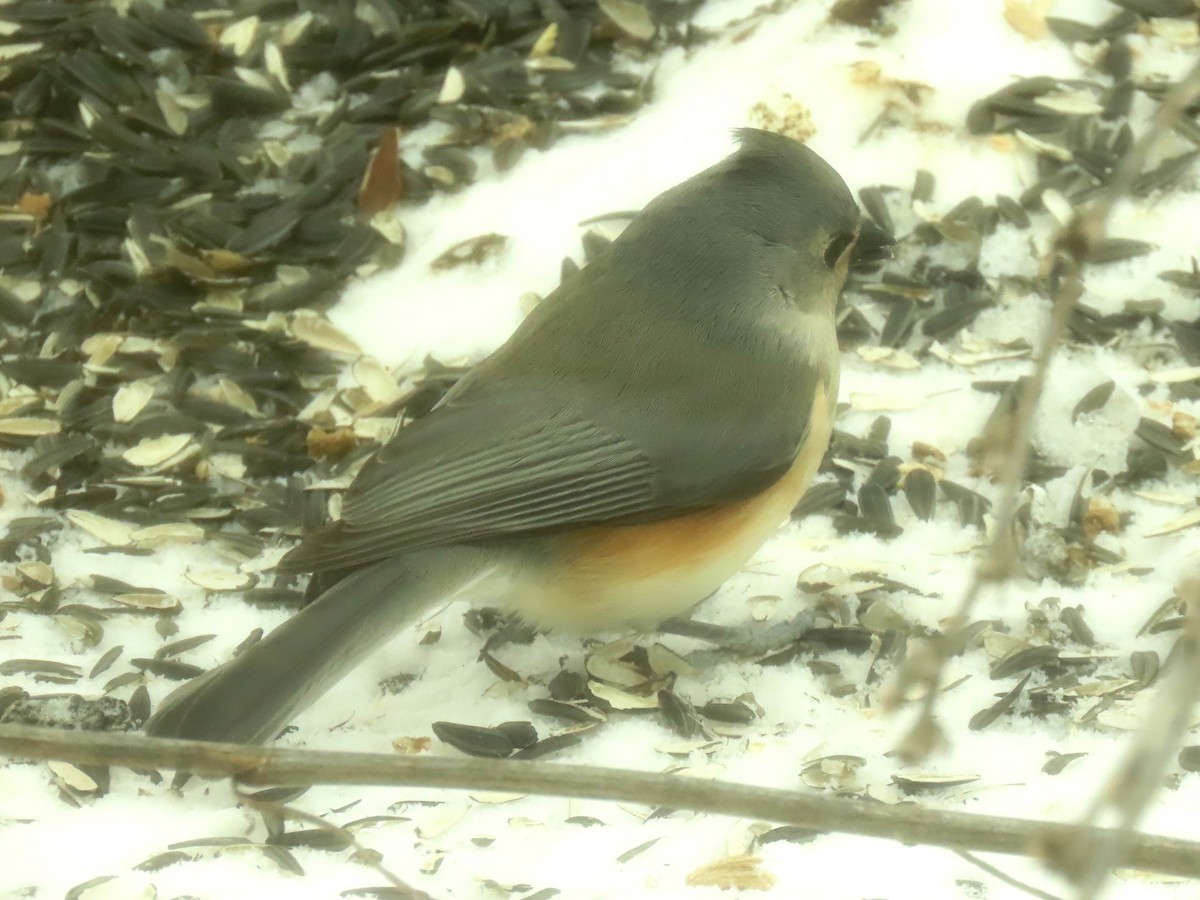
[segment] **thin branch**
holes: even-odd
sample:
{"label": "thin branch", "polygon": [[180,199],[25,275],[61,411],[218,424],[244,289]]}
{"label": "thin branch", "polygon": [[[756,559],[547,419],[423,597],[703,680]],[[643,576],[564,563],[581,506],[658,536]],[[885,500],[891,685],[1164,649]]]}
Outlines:
{"label": "thin branch", "polygon": [[[1192,576],[1178,589],[1187,611],[1184,628],[1171,659],[1171,671],[1161,686],[1154,706],[1113,777],[1097,795],[1081,822],[1081,830],[1069,845],[1057,845],[1054,839],[1047,837],[1048,861],[1066,872],[1077,884],[1080,900],[1090,900],[1098,894],[1108,876],[1112,859],[1120,856],[1121,848],[1136,838],[1135,827],[1160,785],[1170,760],[1187,732],[1200,688],[1200,581]],[[1103,237],[1108,218],[1117,202],[1131,190],[1154,143],[1179,120],[1189,106],[1200,97],[1200,59],[1183,78],[1167,93],[1152,119],[1151,125],[1120,163],[1105,190],[1087,210],[1079,214],[1057,242],[1074,269],[1075,280],[1088,248]],[[1118,828],[1105,830],[1102,835],[1085,827],[1094,826],[1107,810],[1116,811]]]}
{"label": "thin branch", "polygon": [[971,853],[964,851],[958,851],[957,855],[969,863],[979,868],[991,876],[1017,889],[1042,900],[1062,900],[1062,898],[1023,882]]}
{"label": "thin branch", "polygon": [[1108,217],[1116,203],[1132,190],[1151,148],[1163,134],[1172,129],[1186,110],[1200,95],[1200,61],[1198,61],[1183,79],[1172,87],[1158,107],[1146,132],[1138,139],[1119,163],[1104,190],[1081,216],[1085,240],[1091,245],[1102,239]]}
{"label": "thin branch", "polygon": [[1116,813],[1117,827],[1102,833],[1084,829],[1064,847],[1049,840],[1046,855],[1048,862],[1064,871],[1078,886],[1080,900],[1089,900],[1097,895],[1109,871],[1108,863],[1135,834],[1135,828],[1149,802],[1162,786],[1162,777],[1191,724],[1200,678],[1200,577],[1190,579],[1180,586],[1179,595],[1188,608],[1183,633],[1178,638],[1154,704],[1115,772],[1095,798],[1081,820],[1081,826],[1094,826],[1109,812]]}
{"label": "thin branch", "polygon": [[[681,809],[784,823],[819,831],[844,833],[961,850],[1031,856],[1037,854],[1043,834],[1063,842],[1078,832],[1079,826],[855,801],[827,796],[600,767],[579,767],[540,762],[406,757],[401,755],[333,752],[171,740],[138,735],[66,731],[26,726],[0,726],[0,753],[22,759],[57,759],[75,763],[183,770],[206,776],[229,776],[249,785],[369,784],[498,791],[585,798]],[[1200,877],[1200,843],[1161,836],[1134,836],[1108,863],[1187,877]],[[1097,841],[1115,836],[1097,829],[1090,836]]]}
{"label": "thin branch", "polygon": [[1077,208],[1073,220],[1057,235],[1044,266],[1054,287],[1051,319],[1035,357],[1032,373],[1026,381],[1012,420],[1011,437],[998,474],[1000,493],[992,536],[985,553],[976,566],[957,609],[941,637],[931,643],[929,654],[904,667],[893,696],[904,697],[915,684],[925,687],[919,718],[898,750],[909,761],[922,758],[943,739],[936,721],[935,707],[947,660],[961,647],[961,631],[969,622],[970,614],[986,586],[1007,580],[1016,568],[1018,554],[1014,536],[1014,524],[1029,458],[1034,419],[1052,360],[1067,331],[1072,312],[1083,292],[1082,271],[1094,247],[1103,237],[1114,205],[1131,190],[1154,143],[1177,122],[1179,118],[1200,93],[1200,61],[1166,94],[1148,128],[1120,161],[1107,185],[1085,211]]}
{"label": "thin branch", "polygon": [[[1074,275],[1062,279],[1056,292],[1050,321],[1036,354],[1032,373],[1025,381],[1021,397],[1013,416],[1011,440],[1003,457],[999,477],[1001,488],[992,536],[984,555],[975,568],[949,626],[940,638],[932,642],[933,659],[912,670],[914,675],[925,675],[925,689],[918,721],[900,748],[902,755],[911,762],[921,758],[940,740],[940,728],[936,725],[935,708],[944,677],[947,660],[961,649],[961,630],[969,624],[971,612],[987,585],[1007,580],[1017,567],[1018,553],[1014,535],[1014,524],[1031,447],[1034,416],[1044,389],[1047,374],[1056,351],[1067,331],[1071,315],[1082,290],[1076,271]],[[908,685],[902,685],[897,692],[900,697],[907,693]]]}

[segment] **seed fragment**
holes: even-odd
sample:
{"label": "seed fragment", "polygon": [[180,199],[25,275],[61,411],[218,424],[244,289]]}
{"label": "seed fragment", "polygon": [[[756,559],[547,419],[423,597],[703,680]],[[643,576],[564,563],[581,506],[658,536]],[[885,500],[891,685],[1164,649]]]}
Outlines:
{"label": "seed fragment", "polygon": [[7,418],[0,418],[0,435],[10,435],[16,437],[35,437],[56,434],[60,432],[62,427],[60,422],[54,419],[35,417],[11,417]]}
{"label": "seed fragment", "polygon": [[1074,406],[1071,417],[1073,423],[1081,416],[1101,409],[1107,404],[1115,389],[1115,382],[1109,380],[1098,385],[1087,392]]}
{"label": "seed fragment", "polygon": [[1031,677],[1031,673],[1027,673],[1016,685],[997,700],[994,704],[972,716],[969,722],[969,728],[973,731],[983,730],[993,723],[1012,708]]}
{"label": "seed fragment", "polygon": [[315,348],[333,353],[359,355],[362,351],[355,341],[334,326],[326,319],[310,312],[302,311],[293,315],[288,322],[288,332],[294,337]]}
{"label": "seed fragment", "polygon": [[654,36],[657,29],[654,22],[645,6],[632,0],[598,0],[599,7],[609,19],[628,35],[638,40],[647,40]]}
{"label": "seed fragment", "polygon": [[506,733],[499,729],[440,721],[433,723],[432,728],[436,736],[444,742],[469,755],[487,758],[507,758],[517,749]]}
{"label": "seed fragment", "polygon": [[1070,763],[1087,755],[1086,753],[1068,753],[1064,754],[1053,751],[1049,751],[1047,755],[1051,757],[1042,767],[1043,772],[1050,775],[1056,775],[1061,773]]}
{"label": "seed fragment", "polygon": [[697,887],[714,886],[723,890],[734,889],[739,891],[752,890],[767,891],[777,883],[774,875],[762,868],[762,858],[750,855],[739,855],[725,858],[695,869],[686,876],[685,881],[689,886]]}
{"label": "seed fragment", "polygon": [[172,462],[192,444],[194,439],[191,434],[169,434],[143,440],[123,453],[122,457],[132,465],[144,468],[155,468],[165,466]]}
{"label": "seed fragment", "polygon": [[979,780],[980,776],[971,774],[949,775],[926,773],[894,774],[891,777],[892,782],[901,788],[905,793],[909,795],[965,785],[973,783]]}
{"label": "seed fragment", "polygon": [[601,681],[590,681],[588,687],[590,693],[607,707],[614,710],[650,710],[659,708],[659,701],[657,696],[644,696],[625,691]]}
{"label": "seed fragment", "polygon": [[994,680],[1011,676],[1030,669],[1044,667],[1057,661],[1059,656],[1058,648],[1046,645],[1040,646],[1020,647],[997,661],[992,665],[989,675]]}
{"label": "seed fragment", "polygon": [[495,233],[488,233],[462,241],[450,247],[431,262],[430,266],[435,271],[446,271],[464,264],[479,265],[497,256],[507,248],[509,240],[507,236]]}
{"label": "seed fragment", "polygon": [[57,761],[52,761],[47,763],[48,768],[59,782],[71,789],[85,793],[90,793],[98,790],[99,786],[96,781],[76,766],[65,762]]}

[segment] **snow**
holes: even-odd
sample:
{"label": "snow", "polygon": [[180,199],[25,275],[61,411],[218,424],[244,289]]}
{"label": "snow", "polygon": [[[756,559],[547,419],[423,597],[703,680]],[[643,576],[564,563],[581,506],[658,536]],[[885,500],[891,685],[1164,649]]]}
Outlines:
{"label": "snow", "polygon": [[[671,50],[658,66],[656,100],[619,131],[568,136],[545,153],[531,151],[507,174],[485,173],[475,186],[403,213],[410,249],[402,266],[351,286],[330,317],[372,356],[401,373],[413,373],[428,353],[445,362],[479,359],[503,341],[521,319],[520,297],[553,289],[564,255],[578,258],[582,219],[632,209],[731,151],[730,129],[748,123],[755,103],[785,114],[789,96],[808,108],[817,131],[810,144],[835,165],[854,189],[876,183],[909,187],[919,167],[938,176],[930,213],[943,213],[969,194],[1017,196],[1033,178],[1032,157],[1010,139],[969,136],[962,126],[969,104],[1020,75],[1085,76],[1070,50],[1052,37],[1032,42],[1005,24],[1000,1],[909,0],[889,13],[897,31],[887,38],[826,22],[827,2],[785,5],[738,43],[724,38],[691,54]],[[548,887],[569,898],[701,898],[733,895],[684,883],[695,868],[748,850],[751,823],[681,812],[646,820],[649,809],[534,796],[495,804],[432,790],[317,786],[296,804],[338,824],[381,813],[405,818],[358,832],[391,870],[436,897],[521,897]],[[52,897],[97,876],[117,876],[84,897],[326,897],[383,880],[345,853],[293,849],[306,875],[289,874],[252,847],[202,851],[195,861],[143,872],[132,868],[175,842],[222,835],[265,836],[260,817],[236,806],[227,784],[195,781],[180,794],[116,768],[110,793],[76,808],[60,799],[45,765],[0,765],[0,895]],[[676,689],[696,704],[751,692],[767,714],[738,737],[679,759],[654,748],[680,744],[656,716],[618,716],[554,760],[656,771],[683,764],[724,780],[799,789],[805,761],[839,753],[865,760],[845,782],[889,803],[903,799],[890,777],[907,769],[889,754],[911,722],[911,704],[892,717],[866,702],[868,691],[831,695],[838,679],[861,685],[872,656],[827,651],[840,676],[815,675],[802,659],[774,667],[728,661],[680,680]],[[530,684],[501,683],[476,659],[482,642],[463,625],[464,605],[455,604],[394,639],[297,720],[286,745],[386,752],[396,738],[428,736],[435,719],[486,725],[531,717],[527,706],[567,656],[578,670],[586,648],[579,636],[550,634],[496,652]],[[917,797],[924,806],[1067,821],[1077,816],[1114,770],[1148,694],[1089,725],[1064,717],[1005,717],[978,733],[965,724],[1012,684],[988,679],[986,654],[972,651],[952,660],[938,711],[951,743],[922,766],[926,772],[978,775],[974,783]],[[982,537],[960,527],[948,503],[931,523],[918,522],[899,495],[893,503],[903,535],[887,543],[867,534],[838,535],[823,516],[784,527],[741,574],[695,610],[699,620],[745,625],[756,611],[783,622],[810,601],[794,585],[815,564],[850,574],[875,570],[916,589],[888,596],[899,615],[932,629],[954,610]],[[1021,639],[1030,608],[1081,606],[1106,661],[1096,677],[1123,675],[1131,650],[1170,651],[1172,635],[1132,637],[1195,562],[1196,532],[1145,536],[1190,508],[1123,492],[1117,505],[1131,517],[1120,536],[1100,538],[1149,575],[1118,567],[1094,571],[1081,586],[1021,581],[984,597],[974,616],[996,620]],[[1067,349],[1055,363],[1038,425],[1038,446],[1050,461],[1072,468],[1048,486],[1044,503],[1060,523],[1087,468],[1121,471],[1130,433],[1168,392],[1140,393],[1150,359],[1135,346]],[[990,414],[996,398],[971,389],[971,381],[1010,379],[1029,371],[1027,358],[963,367],[928,358],[915,370],[886,368],[843,353],[841,430],[862,435],[882,411],[892,419],[890,449],[908,461],[914,440],[945,452],[947,476],[988,494],[992,488],[970,474],[964,450]],[[1025,897],[948,851],[828,834],[807,843],[774,842],[761,848],[761,868],[777,880],[764,897],[887,898]],[[196,588],[183,572],[235,565],[217,546],[169,546],[148,557],[85,554],[95,540],[69,527],[55,546],[54,565],[62,582],[96,572],[165,590],[183,603],[178,636],[217,634],[183,659],[205,668],[221,661],[255,627],[270,629],[286,616]],[[1168,319],[1195,320],[1200,299],[1156,277],[1162,269],[1189,269],[1200,197],[1193,191],[1118,207],[1111,233],[1156,243],[1154,254],[1088,272],[1084,302],[1103,313],[1120,311],[1127,299],[1161,298]],[[123,659],[151,655],[162,642],[147,618],[114,617],[96,648],[73,642],[52,619],[11,613],[0,624],[0,658],[57,658],[89,669],[110,646],[125,645]],[[999,342],[1036,341],[1049,313],[1046,303],[1013,290],[975,322],[968,336],[993,350]],[[1054,224],[1042,213],[1029,233],[1002,225],[983,247],[981,271],[1032,274]],[[1194,838],[1200,779],[1188,774],[1157,798],[1144,823],[1147,830]],[[492,230],[511,237],[507,253],[483,265],[432,273],[428,263],[454,243]],[[1179,75],[1195,51],[1149,37],[1136,39],[1137,69]],[[1112,883],[1109,897],[1164,899],[1195,895],[1188,885],[1128,876]],[[1072,424],[1071,411],[1083,393],[1110,378],[1118,385],[1108,405]],[[989,856],[1004,871],[1060,893],[1064,888],[1031,861]],[[1117,9],[1098,0],[1059,3],[1052,14],[1098,22]],[[750,13],[753,2],[710,3],[697,22],[708,28]],[[3,476],[6,517],[31,514],[17,476]],[[1195,500],[1196,480],[1175,470],[1153,491]],[[1041,772],[1049,751],[1086,753],[1057,776]],[[905,124],[859,139],[889,102]],[[402,672],[420,676],[395,696],[379,692],[377,682]],[[916,107],[904,100],[894,81],[919,81],[930,87]],[[120,665],[72,688],[97,693]],[[676,637],[648,635],[683,653],[699,645]],[[42,694],[47,687],[18,675],[8,682]],[[651,839],[656,843],[624,863],[616,858]],[[150,678],[156,702],[174,685]],[[1198,416],[1200,403],[1179,400],[1175,408]],[[568,824],[572,816],[595,816],[603,825]],[[437,643],[417,643],[434,626],[442,633]],[[432,754],[457,753],[434,740]],[[543,735],[555,723],[533,717]],[[531,886],[510,894],[497,884]]]}

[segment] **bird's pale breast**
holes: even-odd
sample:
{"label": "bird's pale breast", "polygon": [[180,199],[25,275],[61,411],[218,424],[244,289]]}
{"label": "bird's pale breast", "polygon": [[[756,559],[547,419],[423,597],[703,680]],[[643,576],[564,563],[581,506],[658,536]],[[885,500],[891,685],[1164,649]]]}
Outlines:
{"label": "bird's pale breast", "polygon": [[832,424],[831,411],[834,401],[823,384],[816,394],[807,435],[790,469],[767,490],[747,500],[652,523],[612,527],[604,526],[581,529],[556,541],[555,562],[523,575],[514,585],[511,604],[530,621],[558,628],[585,629],[618,625],[651,625],[678,614],[710,594],[740,569],[778,528],[808,488],[829,442]]}

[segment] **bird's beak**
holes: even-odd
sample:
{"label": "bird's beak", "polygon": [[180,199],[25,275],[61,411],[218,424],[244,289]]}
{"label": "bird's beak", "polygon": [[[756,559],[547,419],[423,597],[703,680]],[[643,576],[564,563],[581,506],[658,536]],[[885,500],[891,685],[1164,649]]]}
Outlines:
{"label": "bird's beak", "polygon": [[891,248],[896,242],[895,238],[889,233],[868,219],[864,218],[861,227],[859,237],[854,250],[851,265],[855,269],[870,268],[894,257]]}

